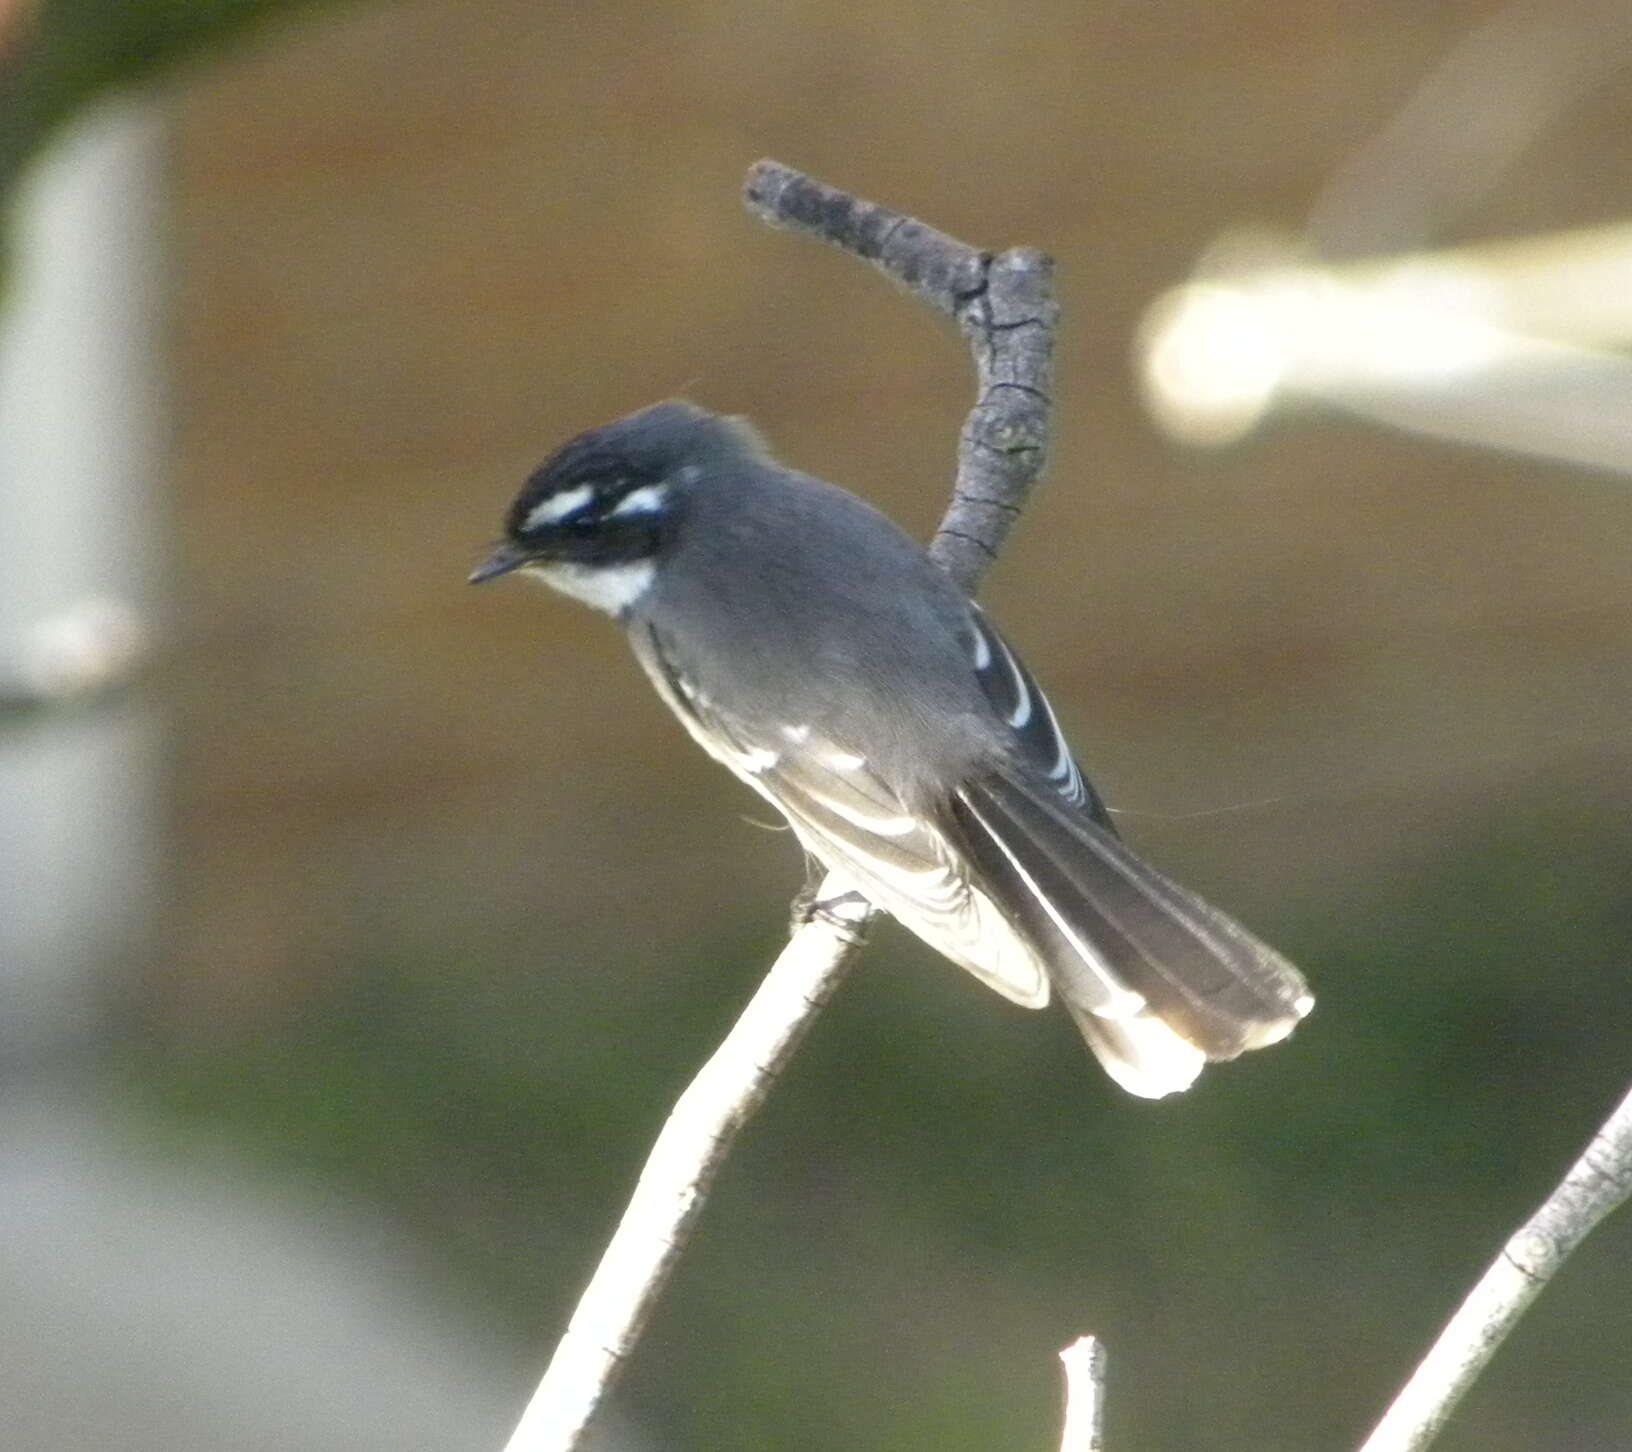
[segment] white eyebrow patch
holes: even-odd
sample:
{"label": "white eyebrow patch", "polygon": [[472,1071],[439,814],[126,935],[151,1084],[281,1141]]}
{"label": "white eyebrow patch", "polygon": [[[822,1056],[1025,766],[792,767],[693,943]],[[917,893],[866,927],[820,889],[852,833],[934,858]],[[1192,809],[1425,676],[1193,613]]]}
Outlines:
{"label": "white eyebrow patch", "polygon": [[800,725],[785,725],[781,728],[783,734],[787,739],[796,744],[803,744],[809,739],[811,728],[807,723]]}
{"label": "white eyebrow patch", "polygon": [[667,489],[662,485],[645,485],[631,490],[610,512],[610,517],[659,512],[663,507]]}
{"label": "white eyebrow patch", "polygon": [[523,522],[523,531],[529,531],[545,524],[558,521],[580,511],[590,503],[594,496],[594,489],[588,485],[580,485],[556,493],[544,499],[530,510]]}

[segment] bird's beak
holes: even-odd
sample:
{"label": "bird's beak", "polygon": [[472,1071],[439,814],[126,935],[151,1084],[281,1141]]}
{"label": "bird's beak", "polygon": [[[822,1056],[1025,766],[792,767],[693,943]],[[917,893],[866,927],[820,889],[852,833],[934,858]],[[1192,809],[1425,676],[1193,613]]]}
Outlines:
{"label": "bird's beak", "polygon": [[504,542],[497,546],[489,557],[470,574],[467,583],[480,584],[516,570],[529,562],[530,557],[527,552],[510,542]]}

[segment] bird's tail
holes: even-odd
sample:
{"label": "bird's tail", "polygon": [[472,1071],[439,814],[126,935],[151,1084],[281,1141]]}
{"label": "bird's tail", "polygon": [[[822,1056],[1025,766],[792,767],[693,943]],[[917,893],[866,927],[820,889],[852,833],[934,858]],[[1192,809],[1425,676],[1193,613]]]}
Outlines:
{"label": "bird's tail", "polygon": [[1116,1081],[1133,1093],[1154,1098],[1188,1087],[1207,1060],[1227,1059],[1286,1037],[1313,1005],[1306,983],[1291,964],[1229,917],[1137,858],[1116,835],[1043,785],[993,773],[967,784],[958,793],[951,810],[966,852],[987,891],[1046,964],[1050,978],[1097,1057]]}

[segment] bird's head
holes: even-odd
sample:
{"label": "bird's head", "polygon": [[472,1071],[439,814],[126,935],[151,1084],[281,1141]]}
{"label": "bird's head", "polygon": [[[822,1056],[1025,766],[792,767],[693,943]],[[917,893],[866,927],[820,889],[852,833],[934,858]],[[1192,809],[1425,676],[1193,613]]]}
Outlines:
{"label": "bird's head", "polygon": [[694,459],[715,416],[687,403],[673,401],[658,404],[577,436],[556,450],[527,480],[506,515],[503,541],[470,578],[476,584],[519,569],[564,564],[598,568],[633,564],[652,559],[678,516],[683,492],[701,473]]}
{"label": "bird's head", "polygon": [[507,514],[502,541],[469,578],[478,584],[518,570],[531,573],[577,597],[617,615],[649,586],[658,554],[680,524],[689,493],[719,467],[760,447],[751,431],[737,420],[723,418],[687,402],[671,399],[576,436],[558,449],[529,477]]}

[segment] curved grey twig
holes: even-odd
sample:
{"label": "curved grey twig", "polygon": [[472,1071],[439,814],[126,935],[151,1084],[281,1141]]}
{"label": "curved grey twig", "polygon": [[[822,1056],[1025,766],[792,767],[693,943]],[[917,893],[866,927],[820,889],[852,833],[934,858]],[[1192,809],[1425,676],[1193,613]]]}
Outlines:
{"label": "curved grey twig", "polygon": [[777,162],[764,159],[750,168],[745,189],[746,205],[765,222],[818,238],[869,262],[929,306],[954,318],[971,348],[977,372],[977,399],[961,430],[957,474],[951,501],[930,548],[932,556],[971,595],[994,559],[1044,467],[1050,438],[1053,345],[1059,315],[1052,287],[1052,259],[1033,248],[1015,248],[995,255],[978,250],[917,220],[839,190]]}

